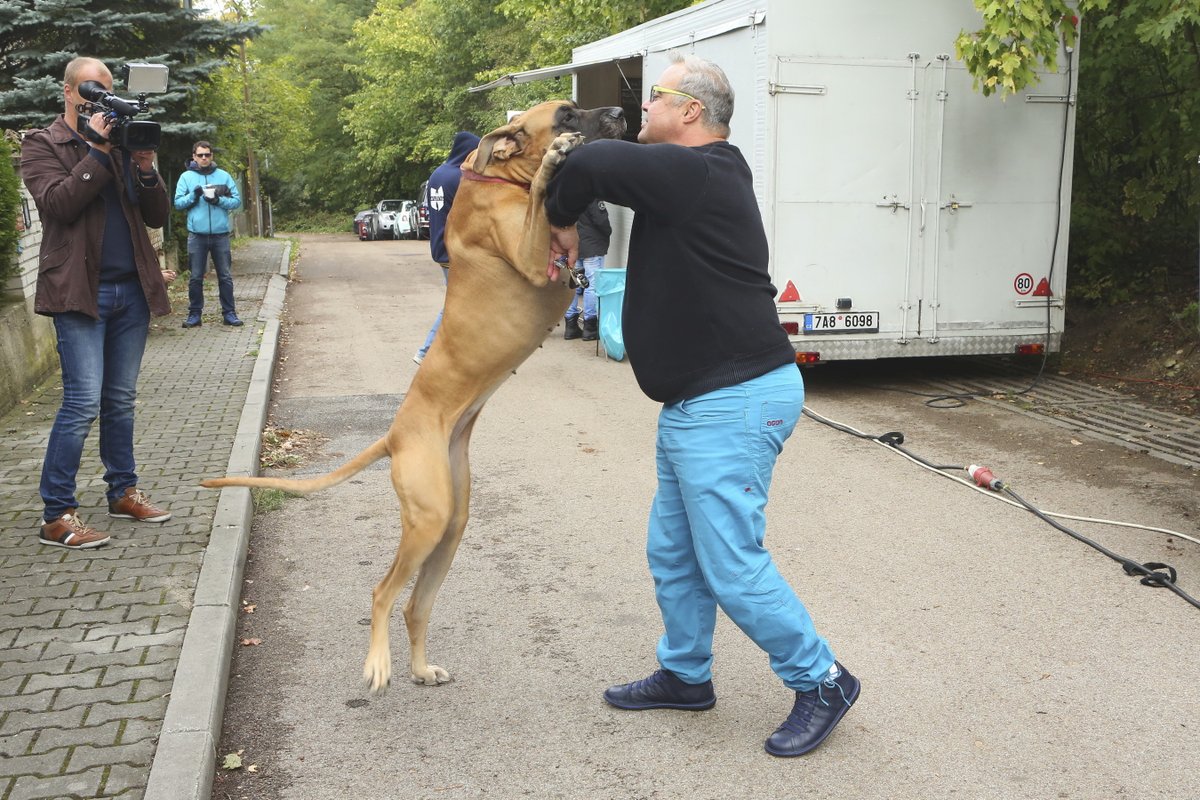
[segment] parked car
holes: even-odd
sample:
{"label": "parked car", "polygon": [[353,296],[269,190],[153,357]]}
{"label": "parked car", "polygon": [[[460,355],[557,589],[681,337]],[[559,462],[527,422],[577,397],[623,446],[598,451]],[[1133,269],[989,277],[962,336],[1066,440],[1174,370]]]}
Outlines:
{"label": "parked car", "polygon": [[394,231],[397,216],[401,210],[405,201],[398,199],[386,199],[378,202],[374,208],[372,214],[367,217],[366,222],[369,240],[387,239],[396,238]]}
{"label": "parked car", "polygon": [[430,217],[428,201],[428,180],[421,184],[419,191],[419,198],[417,202],[417,226],[418,238],[427,240],[431,237],[430,228]]}
{"label": "parked car", "polygon": [[367,241],[367,233],[366,218],[373,213],[373,209],[364,209],[356,214],[353,221],[353,226],[354,232],[360,241]]}
{"label": "parked car", "polygon": [[395,212],[394,223],[392,229],[393,239],[418,239],[417,206],[416,201],[408,200],[403,200],[400,209]]}

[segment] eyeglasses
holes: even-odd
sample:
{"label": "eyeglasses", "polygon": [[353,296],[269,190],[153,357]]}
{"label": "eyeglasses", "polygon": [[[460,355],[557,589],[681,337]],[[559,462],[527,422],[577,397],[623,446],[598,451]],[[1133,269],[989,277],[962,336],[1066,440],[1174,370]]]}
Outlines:
{"label": "eyeglasses", "polygon": [[648,102],[654,102],[661,98],[661,96],[665,94],[683,97],[689,100],[693,100],[701,103],[701,109],[705,108],[704,103],[694,96],[681,91],[657,85],[652,85],[649,96]]}
{"label": "eyeglasses", "polygon": [[199,158],[212,158],[212,152],[207,152],[205,153],[194,153],[194,157]]}

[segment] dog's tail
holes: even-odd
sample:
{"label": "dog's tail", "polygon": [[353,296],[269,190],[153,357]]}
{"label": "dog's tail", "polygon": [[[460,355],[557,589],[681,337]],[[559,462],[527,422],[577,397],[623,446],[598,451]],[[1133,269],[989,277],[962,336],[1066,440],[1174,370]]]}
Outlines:
{"label": "dog's tail", "polygon": [[261,477],[225,477],[202,480],[200,485],[207,488],[220,488],[230,486],[238,486],[279,489],[292,494],[307,494],[334,486],[348,479],[388,454],[387,436],[381,438],[338,469],[321,476],[304,480]]}

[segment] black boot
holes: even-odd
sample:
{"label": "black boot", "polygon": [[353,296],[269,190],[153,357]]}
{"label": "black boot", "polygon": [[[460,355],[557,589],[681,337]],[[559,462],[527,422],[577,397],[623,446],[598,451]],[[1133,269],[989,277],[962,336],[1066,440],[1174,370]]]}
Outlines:
{"label": "black boot", "polygon": [[564,324],[564,339],[567,340],[579,339],[583,334],[578,323],[579,317],[578,315],[565,317]]}
{"label": "black boot", "polygon": [[599,338],[598,331],[598,318],[583,319],[582,341],[594,341]]}

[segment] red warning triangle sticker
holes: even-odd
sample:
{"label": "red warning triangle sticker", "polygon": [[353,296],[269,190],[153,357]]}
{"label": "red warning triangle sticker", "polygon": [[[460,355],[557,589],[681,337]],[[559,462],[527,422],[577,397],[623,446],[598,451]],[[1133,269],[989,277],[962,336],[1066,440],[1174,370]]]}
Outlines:
{"label": "red warning triangle sticker", "polygon": [[778,302],[797,302],[801,299],[800,295],[793,282],[789,280],[786,285],[785,289],[778,299]]}
{"label": "red warning triangle sticker", "polygon": [[1042,297],[1051,297],[1052,293],[1047,279],[1043,277],[1032,293],[1033,296]]}

